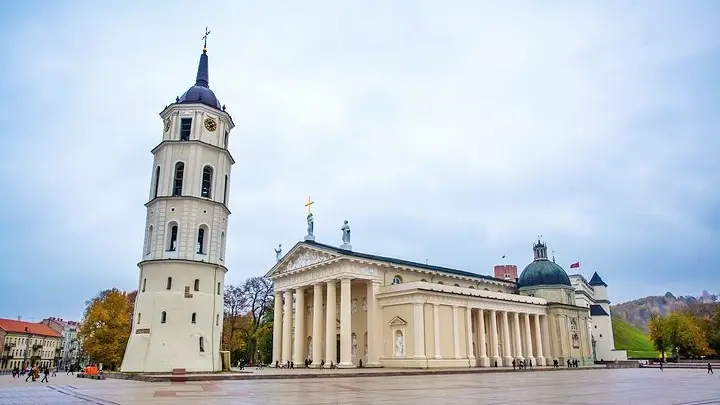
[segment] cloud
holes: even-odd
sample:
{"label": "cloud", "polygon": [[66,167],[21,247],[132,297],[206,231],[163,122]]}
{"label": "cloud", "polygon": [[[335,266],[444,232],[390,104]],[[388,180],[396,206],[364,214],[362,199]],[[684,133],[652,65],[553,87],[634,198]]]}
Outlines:
{"label": "cloud", "polygon": [[6,154],[0,165],[6,208],[0,215],[6,291],[0,298],[1,315],[78,317],[84,300],[106,287],[135,288],[143,238],[145,211],[152,167],[149,150],[159,142],[162,124],[157,114],[193,83],[204,25],[210,27],[210,85],[236,121],[229,146],[238,163],[233,167],[228,248],[228,283],[264,273],[273,264],[276,243],[289,248],[305,234],[303,202],[310,193],[315,201],[317,241],[339,245],[341,220],[350,220],[356,250],[489,273],[502,254],[522,268],[531,258],[531,240],[542,233],[562,265],[579,259],[587,276],[600,270],[615,301],[668,291],[684,295],[717,287],[717,259],[708,254],[718,243],[718,219],[717,106],[718,30],[711,17],[719,11],[714,3],[683,4],[636,2],[607,5],[513,2],[494,4],[487,2],[318,2],[312,4],[209,2],[200,14],[194,3],[154,3],[150,5],[75,3],[73,8],[56,8],[30,3],[11,10],[2,26],[2,44],[9,58],[2,68],[0,115]]}

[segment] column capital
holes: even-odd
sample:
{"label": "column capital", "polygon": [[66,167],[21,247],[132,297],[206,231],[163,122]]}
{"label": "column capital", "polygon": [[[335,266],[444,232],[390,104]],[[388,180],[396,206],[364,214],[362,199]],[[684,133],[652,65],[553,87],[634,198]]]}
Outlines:
{"label": "column capital", "polygon": [[341,283],[349,283],[353,280],[352,279],[351,277],[343,277],[341,278],[340,279]]}
{"label": "column capital", "polygon": [[338,281],[338,279],[330,279],[323,282],[327,285],[336,285]]}
{"label": "column capital", "polygon": [[296,293],[300,292],[304,292],[304,291],[306,287],[307,286],[299,286],[293,289],[297,292]]}
{"label": "column capital", "polygon": [[323,282],[316,282],[311,285],[315,288],[322,288],[325,283]]}

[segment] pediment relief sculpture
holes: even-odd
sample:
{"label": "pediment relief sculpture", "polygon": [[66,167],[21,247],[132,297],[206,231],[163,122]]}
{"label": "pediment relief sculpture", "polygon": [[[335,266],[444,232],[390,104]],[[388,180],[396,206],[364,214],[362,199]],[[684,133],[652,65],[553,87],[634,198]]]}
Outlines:
{"label": "pediment relief sculpture", "polygon": [[308,266],[329,260],[333,258],[332,256],[315,251],[306,251],[290,259],[285,267],[281,272],[290,271]]}

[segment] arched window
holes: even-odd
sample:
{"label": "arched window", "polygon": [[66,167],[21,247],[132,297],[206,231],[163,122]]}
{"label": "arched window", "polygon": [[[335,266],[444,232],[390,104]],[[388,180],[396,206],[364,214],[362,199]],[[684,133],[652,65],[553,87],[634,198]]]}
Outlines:
{"label": "arched window", "polygon": [[484,291],[489,291],[489,289],[488,288],[484,288]]}
{"label": "arched window", "polygon": [[474,289],[475,289],[475,287],[471,285],[472,286],[470,286],[467,288]]}
{"label": "arched window", "polygon": [[221,284],[219,281],[217,284],[217,295],[220,295],[221,293]]}
{"label": "arched window", "polygon": [[142,292],[145,292],[146,288],[146,284],[147,280],[146,278],[143,279],[142,288]]}
{"label": "arched window", "polygon": [[456,283],[456,284],[453,285],[456,287],[460,287],[460,285]]}
{"label": "arched window", "polygon": [[201,335],[201,337],[199,337],[199,348],[200,352],[205,352],[204,345],[204,339]]}
{"label": "arched window", "polygon": [[175,166],[174,178],[173,187],[173,196],[181,196],[182,194],[183,183],[184,171],[184,165],[182,162],[178,162]]}
{"label": "arched window", "polygon": [[219,314],[216,314],[216,326],[219,326]]}
{"label": "arched window", "polygon": [[225,246],[226,242],[225,240],[225,236],[224,232],[221,232],[220,252],[220,256],[219,258],[224,261],[225,251]]}
{"label": "arched window", "polygon": [[441,281],[438,281],[438,284],[444,285],[445,284]]}
{"label": "arched window", "polygon": [[146,254],[150,254],[152,251],[153,231],[153,226],[151,225],[148,230],[147,242],[146,247]]}
{"label": "arched window", "polygon": [[161,323],[166,323],[167,316],[165,311],[162,311],[161,314]]}
{"label": "arched window", "polygon": [[199,291],[199,285],[200,281],[199,279],[195,279],[194,282],[194,291]]}
{"label": "arched window", "polygon": [[421,279],[422,282],[427,282],[427,280],[425,279]]}
{"label": "arched window", "polygon": [[168,277],[167,280],[166,289],[169,290],[172,288],[172,277]]}
{"label": "arched window", "polygon": [[224,134],[224,142],[223,147],[227,149],[229,145],[228,146],[229,136],[229,131],[225,131]]}
{"label": "arched window", "polygon": [[392,284],[392,285],[401,284],[403,281],[401,276],[400,275],[396,275],[393,277]]}
{"label": "arched window", "polygon": [[153,192],[153,198],[155,198],[158,196],[159,182],[160,170],[160,166],[157,166],[155,172],[153,182],[154,191]]}
{"label": "arched window", "polygon": [[211,197],[211,192],[213,173],[213,169],[209,166],[205,166],[203,169],[202,181],[201,190],[201,196],[209,198]]}
{"label": "arched window", "polygon": [[177,249],[178,231],[178,227],[177,223],[173,222],[169,223],[170,231],[168,237],[168,245],[167,250],[170,251],[176,251]]}
{"label": "arched window", "polygon": [[226,174],[224,178],[224,185],[223,200],[224,205],[226,202],[227,197],[228,179],[228,175]]}
{"label": "arched window", "polygon": [[141,313],[138,313],[137,322],[137,324],[140,324],[141,320]]}
{"label": "arched window", "polygon": [[209,233],[206,226],[202,224],[198,230],[196,244],[196,252],[199,254],[207,254],[208,239]]}
{"label": "arched window", "polygon": [[191,323],[195,324],[196,322],[196,313],[192,313],[191,318]]}

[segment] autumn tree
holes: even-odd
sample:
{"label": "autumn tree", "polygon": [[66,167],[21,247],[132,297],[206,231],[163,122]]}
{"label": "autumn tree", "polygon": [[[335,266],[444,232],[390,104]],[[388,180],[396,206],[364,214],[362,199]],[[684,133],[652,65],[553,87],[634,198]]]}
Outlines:
{"label": "autumn tree", "polygon": [[[230,351],[234,361],[241,359],[245,360],[254,359],[258,361],[259,348],[257,343],[266,339],[266,335],[272,331],[272,325],[267,325],[267,314],[272,306],[272,294],[273,286],[271,281],[263,277],[255,277],[247,280],[240,286],[227,286],[225,290],[224,302],[225,310],[225,319],[223,335],[223,345],[225,349]],[[263,352],[267,350],[263,344]]]}
{"label": "autumn tree", "polygon": [[648,323],[649,337],[656,349],[661,352],[662,358],[665,358],[665,353],[669,346],[669,336],[668,329],[665,317],[656,312],[653,312],[650,317]]}
{"label": "autumn tree", "polygon": [[687,357],[697,357],[710,355],[711,353],[707,338],[701,325],[701,318],[693,316],[690,312],[684,311],[675,311],[668,315],[666,319],[666,323],[669,336],[669,342],[673,347],[678,349],[680,354]]}
{"label": "autumn tree", "polygon": [[103,363],[106,368],[114,369],[121,364],[131,329],[132,313],[134,302],[134,293],[128,294],[115,288],[100,292],[97,296],[86,302],[86,308],[81,328],[79,333],[83,341],[83,349],[93,363]]}

